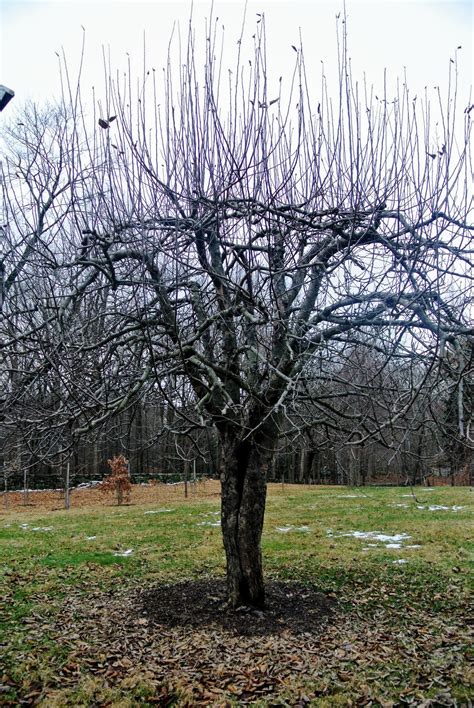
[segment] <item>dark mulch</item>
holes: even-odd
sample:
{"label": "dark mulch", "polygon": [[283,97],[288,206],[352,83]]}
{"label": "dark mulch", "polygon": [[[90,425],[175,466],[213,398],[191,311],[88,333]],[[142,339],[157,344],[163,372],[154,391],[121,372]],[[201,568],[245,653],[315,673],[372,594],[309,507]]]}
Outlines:
{"label": "dark mulch", "polygon": [[263,611],[245,607],[234,610],[226,605],[226,582],[217,578],[205,580],[187,581],[171,585],[160,585],[142,592],[139,599],[139,614],[146,617],[153,622],[168,627],[188,627],[194,629],[215,626],[237,635],[248,636],[278,634],[286,630],[295,633],[313,633],[334,609],[334,601],[314,589],[295,582],[266,582],[266,609]]}

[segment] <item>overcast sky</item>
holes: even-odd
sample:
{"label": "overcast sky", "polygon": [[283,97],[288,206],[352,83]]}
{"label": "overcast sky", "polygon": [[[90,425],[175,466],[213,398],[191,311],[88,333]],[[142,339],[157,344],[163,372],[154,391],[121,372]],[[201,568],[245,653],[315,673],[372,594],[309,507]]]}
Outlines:
{"label": "overcast sky", "polygon": [[[113,65],[119,68],[125,65],[128,51],[140,73],[142,63],[144,30],[146,34],[147,64],[156,67],[164,66],[169,38],[176,21],[185,31],[190,10],[190,2],[153,0],[146,2],[120,2],[116,0],[95,0],[91,2],[76,0],[0,0],[1,54],[0,83],[14,89],[16,106],[26,99],[53,98],[59,89],[57,52],[65,51],[70,67],[74,70],[80,55],[84,26],[86,34],[85,68],[82,89],[86,94],[92,85],[100,86],[103,80],[102,47],[110,48]],[[473,5],[471,1],[448,0],[347,0],[351,53],[356,75],[366,71],[369,83],[380,84],[385,66],[391,77],[402,74],[406,66],[410,86],[415,93],[426,85],[445,85],[449,64],[459,44],[458,58],[463,101],[468,101],[468,88],[472,83],[473,63]],[[250,34],[257,17],[257,12],[265,12],[271,70],[278,76],[290,72],[294,61],[291,44],[299,44],[300,29],[308,63],[319,68],[321,60],[333,66],[335,55],[335,18],[342,6],[342,0],[255,1],[247,4],[247,25]],[[242,20],[244,3],[215,0],[214,10],[225,26],[229,43],[234,46]],[[209,15],[210,3],[197,1],[195,5],[195,23],[198,33],[203,27],[203,18]]]}

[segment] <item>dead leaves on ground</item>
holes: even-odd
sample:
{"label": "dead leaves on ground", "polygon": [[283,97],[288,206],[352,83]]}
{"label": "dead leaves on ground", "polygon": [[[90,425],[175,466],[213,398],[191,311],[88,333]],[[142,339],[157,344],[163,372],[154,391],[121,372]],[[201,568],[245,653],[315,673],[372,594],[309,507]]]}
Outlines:
{"label": "dead leaves on ground", "polygon": [[[24,630],[29,652],[21,659],[28,670],[20,685],[5,673],[0,679],[0,705],[19,705],[18,700],[8,703],[7,690],[15,687],[23,705],[55,706],[82,705],[113,706],[128,698],[143,701],[148,705],[215,706],[256,704],[302,706],[324,701],[356,706],[459,706],[453,691],[463,687],[464,696],[468,696],[467,655],[470,642],[462,609],[449,615],[405,607],[402,611],[379,604],[369,608],[358,603],[358,597],[343,598],[346,610],[341,605],[310,631],[293,631],[287,628],[267,634],[243,635],[210,620],[206,625],[170,627],[143,613],[143,589],[129,585],[109,591],[83,586],[69,589],[67,596],[48,613],[40,609],[31,614]],[[46,636],[58,652],[46,668],[37,652],[41,636]]]}

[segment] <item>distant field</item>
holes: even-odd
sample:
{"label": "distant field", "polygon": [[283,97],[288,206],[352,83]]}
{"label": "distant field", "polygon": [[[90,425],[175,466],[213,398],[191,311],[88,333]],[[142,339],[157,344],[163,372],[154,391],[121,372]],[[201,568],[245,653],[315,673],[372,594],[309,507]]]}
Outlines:
{"label": "distant field", "polygon": [[29,500],[36,506],[20,507],[21,496],[0,512],[0,705],[80,706],[197,705],[306,705],[325,706],[366,705],[427,705],[467,705],[473,689],[469,654],[473,638],[468,632],[474,503],[474,492],[468,488],[416,489],[416,497],[407,488],[378,488],[310,487],[270,485],[263,545],[267,578],[288,583],[288,594],[293,593],[291,580],[316,591],[333,604],[317,631],[295,632],[285,627],[266,636],[240,636],[218,625],[195,627],[160,625],[143,611],[143,596],[166,583],[173,594],[173,584],[186,580],[204,582],[224,576],[224,559],[219,524],[219,498],[217,482],[204,482],[185,499],[183,486],[134,487],[130,505],[118,507],[94,490],[73,491],[71,511],[63,511],[59,493],[33,493]]}
{"label": "distant field", "polygon": [[[60,490],[29,490],[27,498],[27,502],[25,506],[25,494],[21,491],[8,492],[6,501],[4,493],[0,496],[0,513],[13,509],[17,511],[40,510],[57,511],[64,508],[64,492]],[[177,501],[184,498],[185,492],[185,483],[169,484],[159,483],[157,484],[133,485],[131,500],[131,505],[152,504],[164,501]],[[98,487],[72,489],[70,495],[70,503],[72,509],[94,506],[112,506],[117,503],[113,495],[102,493]],[[219,496],[220,492],[219,482],[214,480],[206,480],[188,484],[188,496],[195,498],[206,498]]]}

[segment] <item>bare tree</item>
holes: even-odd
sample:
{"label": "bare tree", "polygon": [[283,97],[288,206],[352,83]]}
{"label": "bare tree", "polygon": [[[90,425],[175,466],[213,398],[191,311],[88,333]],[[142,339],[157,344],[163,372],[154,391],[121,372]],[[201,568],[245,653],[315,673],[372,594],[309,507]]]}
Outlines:
{"label": "bare tree", "polygon": [[[48,363],[55,371],[87,352],[102,373],[95,382],[81,370],[68,378],[80,409],[74,434],[81,435],[157,388],[181,420],[182,432],[210,426],[218,433],[222,490],[222,523],[230,604],[263,606],[265,599],[261,547],[267,476],[280,436],[309,425],[301,405],[310,399],[313,412],[332,421],[350,420],[353,433],[343,443],[352,448],[377,439],[408,411],[437,359],[440,340],[473,335],[468,312],[455,317],[450,306],[454,279],[461,291],[472,287],[468,189],[470,112],[464,113],[464,130],[459,138],[452,98],[439,102],[440,126],[436,132],[430,124],[430,104],[413,100],[404,82],[393,96],[376,96],[369,86],[353,81],[343,36],[340,43],[338,97],[332,101],[324,76],[316,99],[310,94],[302,47],[288,51],[296,63],[289,83],[271,78],[265,52],[265,22],[257,26],[249,62],[243,29],[233,70],[224,75],[222,34],[211,21],[206,29],[205,60],[202,74],[192,27],[177,72],[171,56],[161,79],[153,69],[147,70],[136,96],[133,79],[108,79],[108,88],[91,137],[78,92],[65,93],[65,105],[76,116],[66,140],[75,147],[68,229],[62,228],[63,249],[53,266],[61,280],[63,296],[54,331],[42,324],[36,335]],[[386,363],[396,358],[424,363],[424,374],[390,397],[390,405],[344,406],[344,399],[355,389],[369,401],[372,389],[379,389]],[[358,382],[344,374],[343,362],[354,345],[373,347],[381,356],[378,375]],[[100,313],[100,328],[80,327],[81,337],[72,337],[77,302],[84,312],[101,297],[107,301]],[[325,386],[313,385],[318,364]],[[176,388],[165,392],[163,383],[172,377]]]}
{"label": "bare tree", "polygon": [[441,360],[441,371],[444,375],[442,382],[437,391],[439,397],[438,402],[443,401],[444,409],[439,416],[439,429],[441,440],[441,445],[445,453],[450,468],[452,484],[456,473],[464,469],[470,482],[472,477],[474,442],[472,434],[472,424],[474,412],[473,400],[474,388],[474,343],[472,339],[458,338],[444,346],[443,356]]}

